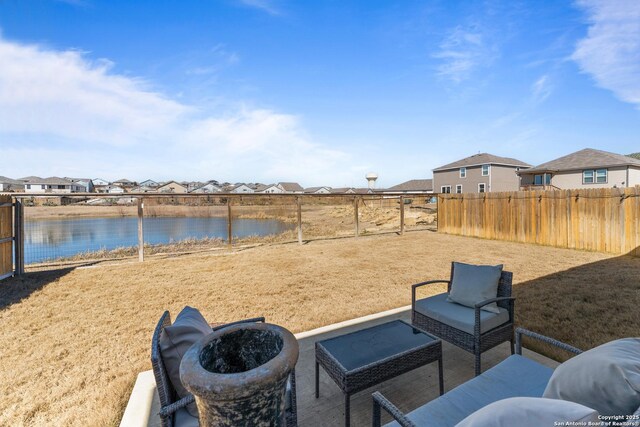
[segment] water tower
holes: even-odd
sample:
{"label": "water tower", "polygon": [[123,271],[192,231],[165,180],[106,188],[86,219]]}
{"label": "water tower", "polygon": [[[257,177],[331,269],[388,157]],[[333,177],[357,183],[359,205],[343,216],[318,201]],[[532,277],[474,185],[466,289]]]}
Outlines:
{"label": "water tower", "polygon": [[378,177],[379,176],[375,173],[371,172],[364,177],[367,179],[368,183],[368,188],[370,189],[374,189],[375,187],[375,183]]}

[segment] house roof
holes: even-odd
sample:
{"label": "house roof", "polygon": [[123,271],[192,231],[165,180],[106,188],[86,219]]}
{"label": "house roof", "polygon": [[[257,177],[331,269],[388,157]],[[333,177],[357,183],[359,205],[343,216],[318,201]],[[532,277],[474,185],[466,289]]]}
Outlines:
{"label": "house roof", "polygon": [[640,160],[627,156],[609,152],[588,148],[581,150],[542,164],[538,165],[521,173],[530,173],[549,171],[562,171],[579,170],[589,168],[624,166],[631,165],[640,167]]}
{"label": "house roof", "polygon": [[635,159],[639,159],[640,161],[640,152],[636,152],[638,153],[632,153],[627,155],[627,156]]}
{"label": "house roof", "polygon": [[373,191],[367,187],[363,188],[355,188],[353,189],[356,194],[368,194]]}
{"label": "house roof", "polygon": [[115,185],[115,183],[126,184],[133,184],[135,183],[127,179],[120,179],[113,182]]}
{"label": "house roof", "polygon": [[275,186],[275,184],[268,184],[270,185],[262,184],[257,184],[252,188],[257,192],[261,192],[273,186]]}
{"label": "house roof", "polygon": [[20,180],[17,180],[9,178],[4,176],[0,176],[0,183],[7,184],[20,185],[24,185],[24,182]]}
{"label": "house roof", "polygon": [[304,191],[303,187],[297,183],[295,182],[280,182],[279,184],[283,190],[289,192],[293,192]]}
{"label": "house roof", "polygon": [[413,179],[405,182],[388,188],[383,191],[433,191],[433,179]]}
{"label": "house roof", "polygon": [[345,193],[351,190],[354,190],[350,187],[344,187],[340,188],[331,188],[330,191],[332,193]]}
{"label": "house roof", "polygon": [[58,177],[53,177],[43,178],[33,177],[22,178],[21,180],[28,184],[36,184],[59,185],[70,185],[75,184],[69,180]]}
{"label": "house roof", "polygon": [[304,189],[304,192],[307,193],[314,193],[322,189],[326,189],[330,191],[330,188],[328,187],[320,186],[318,187],[309,187]]}
{"label": "house roof", "polygon": [[529,168],[531,165],[522,161],[512,158],[502,157],[487,153],[479,153],[451,163],[433,169],[434,172],[450,169],[454,169],[462,167],[477,166],[485,164],[491,164],[504,165]]}
{"label": "house roof", "polygon": [[167,186],[171,184],[175,184],[180,186],[186,189],[187,187],[184,185],[175,181],[170,181],[163,184],[163,185],[158,188],[161,188]]}

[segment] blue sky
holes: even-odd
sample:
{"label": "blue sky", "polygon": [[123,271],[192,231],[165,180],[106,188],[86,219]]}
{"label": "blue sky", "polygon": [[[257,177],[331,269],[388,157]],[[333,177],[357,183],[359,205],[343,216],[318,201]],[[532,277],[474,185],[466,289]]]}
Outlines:
{"label": "blue sky", "polygon": [[373,1],[197,0],[192,1],[4,0],[0,2],[0,151],[4,160],[0,173],[14,178],[32,174],[137,179],[187,179],[259,182],[297,181],[304,185],[365,186],[365,172],[378,172],[380,186],[390,186],[410,179],[431,177],[432,168],[481,151],[538,164],[587,146],[625,154],[640,151],[640,3],[636,0],[529,1]]}

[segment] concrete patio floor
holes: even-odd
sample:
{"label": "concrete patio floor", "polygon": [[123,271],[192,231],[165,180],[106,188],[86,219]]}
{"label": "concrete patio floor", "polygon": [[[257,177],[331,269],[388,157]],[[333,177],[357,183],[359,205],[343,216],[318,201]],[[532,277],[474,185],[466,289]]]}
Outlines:
{"label": "concrete patio floor", "polygon": [[[315,365],[314,342],[397,319],[410,321],[409,306],[398,309],[337,324],[302,333],[296,335],[300,345],[300,355],[296,370],[298,418],[300,427],[344,426],[344,397],[341,391],[329,376],[320,367],[320,397],[315,399]],[[371,394],[375,391],[380,391],[404,412],[408,412],[438,397],[438,374],[437,363],[432,363],[382,383],[356,394],[351,397],[351,426],[371,426],[372,399]],[[474,364],[473,355],[443,341],[443,361],[445,392],[474,377]],[[130,401],[121,426],[139,426],[160,427],[160,420],[157,414],[160,408],[156,391],[149,389],[149,399],[153,400],[145,405],[133,402],[135,390]],[[495,365],[510,355],[509,343],[505,343],[483,353],[482,368],[485,370]],[[523,354],[528,357],[550,367],[556,367],[559,363],[538,354],[524,349]],[[133,421],[136,417],[128,416],[127,412],[135,412],[132,405],[148,408],[138,418],[141,422]],[[392,421],[388,414],[383,414],[383,422]],[[149,379],[153,381],[152,373],[145,373]]]}

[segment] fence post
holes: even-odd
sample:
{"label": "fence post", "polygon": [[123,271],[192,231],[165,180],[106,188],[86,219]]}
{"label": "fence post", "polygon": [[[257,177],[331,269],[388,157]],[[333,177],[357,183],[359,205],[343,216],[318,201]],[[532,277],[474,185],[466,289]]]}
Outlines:
{"label": "fence post", "polygon": [[230,248],[232,245],[232,216],[231,199],[229,196],[227,199],[227,206],[228,210],[227,214],[227,224],[228,244]]}
{"label": "fence post", "polygon": [[139,262],[144,262],[144,236],[143,225],[144,211],[143,213],[144,206],[143,197],[139,197],[137,200],[138,227],[138,254]]}
{"label": "fence post", "polygon": [[358,211],[359,197],[355,195],[354,200],[354,211],[355,231],[355,237],[359,237],[359,216]]}
{"label": "fence post", "polygon": [[404,196],[400,196],[399,198],[400,204],[400,235],[404,234],[405,228],[405,211],[404,200]]}
{"label": "fence post", "polygon": [[14,232],[15,244],[14,248],[15,252],[15,275],[20,276],[24,274],[24,207],[22,201],[16,197],[14,216]]}
{"label": "fence post", "polygon": [[303,244],[302,220],[302,209],[301,211],[302,203],[301,198],[299,195],[297,198],[296,196],[297,214],[297,228],[298,242],[299,244]]}

